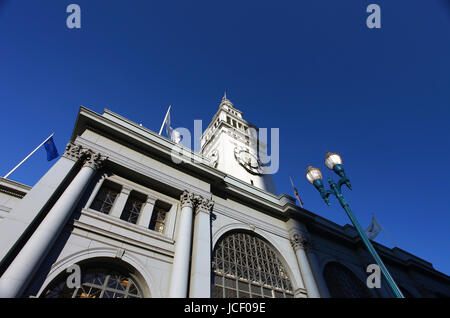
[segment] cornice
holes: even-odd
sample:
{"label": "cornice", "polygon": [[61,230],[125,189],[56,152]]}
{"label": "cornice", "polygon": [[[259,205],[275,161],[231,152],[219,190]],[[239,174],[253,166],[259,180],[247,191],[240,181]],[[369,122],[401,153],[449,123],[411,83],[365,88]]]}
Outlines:
{"label": "cornice", "polygon": [[[286,221],[292,218],[299,220],[307,225],[311,234],[324,236],[333,239],[338,239],[353,247],[357,246],[360,241],[349,226],[341,226],[319,216],[305,209],[298,207],[285,195],[277,196],[261,190],[209,166],[209,159],[189,149],[182,147],[192,158],[186,157],[182,164],[174,168],[186,172],[192,172],[193,176],[210,184],[212,189],[216,188],[230,196],[239,200],[263,213],[270,214],[282,220]],[[112,137],[117,138],[166,160],[170,160],[171,150],[176,144],[152,131],[108,110],[102,115],[96,113],[81,106],[71,140],[84,145],[109,157],[108,161],[112,161],[122,166],[164,183],[180,191],[186,190],[187,184],[127,158],[101,146],[85,140],[79,136],[87,127],[91,127],[94,131],[98,130]],[[403,259],[389,248],[376,244],[382,255],[400,265],[420,267],[431,273],[447,276],[435,270],[414,256]],[[188,190],[206,197],[208,193],[192,185],[188,185]],[[218,209],[219,204],[215,204],[214,210]],[[195,157],[197,162],[191,161]],[[249,126],[255,126],[248,122]]]}
{"label": "cornice", "polygon": [[18,182],[0,177],[0,192],[7,193],[5,194],[11,195],[18,198],[22,198],[30,191],[32,187],[22,184]]}

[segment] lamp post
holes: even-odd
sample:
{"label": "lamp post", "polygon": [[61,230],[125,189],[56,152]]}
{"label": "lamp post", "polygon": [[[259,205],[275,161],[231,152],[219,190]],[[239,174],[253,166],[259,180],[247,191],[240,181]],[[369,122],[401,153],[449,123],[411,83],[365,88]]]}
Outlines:
{"label": "lamp post", "polygon": [[353,214],[348,203],[345,200],[341,191],[344,184],[351,190],[351,186],[350,181],[345,174],[345,173],[342,163],[342,157],[338,154],[328,152],[325,159],[325,165],[336,173],[340,178],[337,184],[330,177],[328,180],[331,190],[325,190],[322,178],[322,174],[320,170],[311,166],[308,166],[306,177],[308,181],[314,185],[327,205],[330,205],[328,198],[331,194],[334,194],[347,214],[360,236],[363,242],[380,268],[388,284],[397,298],[405,298],[387,269],[362,228],[356,218]]}

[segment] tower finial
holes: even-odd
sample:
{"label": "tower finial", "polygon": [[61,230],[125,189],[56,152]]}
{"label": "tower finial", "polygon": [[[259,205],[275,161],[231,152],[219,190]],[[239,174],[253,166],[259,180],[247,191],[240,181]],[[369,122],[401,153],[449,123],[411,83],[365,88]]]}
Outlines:
{"label": "tower finial", "polygon": [[222,99],[222,101],[227,100],[227,97],[226,92],[225,90],[224,95]]}

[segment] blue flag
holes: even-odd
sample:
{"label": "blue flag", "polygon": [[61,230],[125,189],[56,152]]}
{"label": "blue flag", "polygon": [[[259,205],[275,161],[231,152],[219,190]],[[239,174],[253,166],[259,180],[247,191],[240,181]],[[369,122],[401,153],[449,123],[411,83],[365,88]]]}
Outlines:
{"label": "blue flag", "polygon": [[46,150],[47,154],[47,160],[50,161],[58,157],[59,155],[53,139],[53,137],[51,137],[45,144],[44,146]]}

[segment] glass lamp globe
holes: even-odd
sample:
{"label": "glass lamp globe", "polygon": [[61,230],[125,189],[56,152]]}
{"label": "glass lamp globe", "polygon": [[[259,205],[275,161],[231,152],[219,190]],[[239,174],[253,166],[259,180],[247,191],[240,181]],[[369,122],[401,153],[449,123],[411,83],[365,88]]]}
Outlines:
{"label": "glass lamp globe", "polygon": [[342,163],[342,159],[340,155],[336,153],[327,152],[325,159],[325,164],[329,169],[333,170],[334,166],[339,164],[340,166]]}
{"label": "glass lamp globe", "polygon": [[321,180],[322,179],[322,175],[320,170],[311,166],[308,166],[307,170],[306,175],[307,180],[312,184],[317,180]]}

